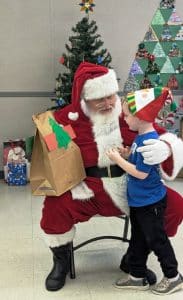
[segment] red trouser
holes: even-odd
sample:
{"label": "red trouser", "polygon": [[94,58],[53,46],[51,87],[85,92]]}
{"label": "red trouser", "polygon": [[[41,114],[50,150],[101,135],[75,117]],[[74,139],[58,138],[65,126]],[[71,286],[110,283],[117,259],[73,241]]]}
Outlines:
{"label": "red trouser", "polygon": [[70,230],[73,226],[75,224],[79,222],[84,222],[89,220],[93,216],[97,214],[104,216],[117,216],[123,214],[113,203],[110,197],[105,194],[105,197],[97,197],[100,195],[95,196],[92,200],[73,200],[70,192],[66,192],[66,193],[59,197],[46,197],[44,204],[42,220],[41,221],[41,228],[48,234],[59,234],[64,233]]}
{"label": "red trouser", "polygon": [[167,188],[167,207],[165,211],[165,229],[168,236],[171,237],[175,235],[178,229],[178,227],[181,223],[183,219],[183,196],[178,193],[175,191],[169,188]]}
{"label": "red trouser", "polygon": [[[88,221],[93,215],[99,214],[105,216],[117,216],[123,214],[113,203],[110,197],[105,193],[103,189],[98,189],[95,194],[95,197],[90,200],[73,200],[70,192],[66,192],[66,193],[62,195],[57,197],[53,196],[49,196],[45,198],[42,217],[41,222],[41,227],[45,233],[50,234],[62,234],[68,231],[72,228],[75,223]],[[183,197],[172,189],[167,188],[167,205],[165,219],[165,226],[168,236],[173,236],[176,234],[178,226],[182,221],[183,217]]]}

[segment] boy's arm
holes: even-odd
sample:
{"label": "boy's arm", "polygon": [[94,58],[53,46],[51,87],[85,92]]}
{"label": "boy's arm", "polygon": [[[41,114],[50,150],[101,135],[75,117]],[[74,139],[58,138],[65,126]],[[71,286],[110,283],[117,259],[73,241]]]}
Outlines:
{"label": "boy's arm", "polygon": [[129,174],[139,179],[145,179],[148,175],[149,174],[138,170],[137,170],[135,165],[127,161],[122,157],[120,156],[119,152],[115,149],[111,149],[106,152],[106,153],[110,159],[116,163],[118,165],[125,171]]}

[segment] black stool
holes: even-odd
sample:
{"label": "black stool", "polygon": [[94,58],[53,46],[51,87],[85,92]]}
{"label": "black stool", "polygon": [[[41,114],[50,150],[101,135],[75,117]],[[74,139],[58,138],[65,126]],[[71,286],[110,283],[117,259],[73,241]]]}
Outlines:
{"label": "black stool", "polygon": [[122,215],[117,217],[125,221],[124,226],[123,233],[122,237],[114,236],[100,236],[87,240],[86,241],[75,246],[73,246],[73,242],[70,243],[70,277],[71,279],[75,279],[76,277],[75,268],[74,255],[74,251],[86,245],[95,241],[105,239],[109,239],[120,240],[124,242],[129,242],[129,239],[127,239],[129,223],[129,217],[125,215]]}

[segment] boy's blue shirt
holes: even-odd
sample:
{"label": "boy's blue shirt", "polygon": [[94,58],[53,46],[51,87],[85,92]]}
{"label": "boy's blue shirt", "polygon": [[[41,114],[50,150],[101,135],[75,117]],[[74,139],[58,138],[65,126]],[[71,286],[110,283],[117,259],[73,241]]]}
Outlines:
{"label": "boy's blue shirt", "polygon": [[142,154],[136,151],[139,146],[144,146],[143,141],[149,139],[158,139],[158,135],[156,131],[153,131],[148,133],[142,134],[137,136],[134,141],[131,148],[132,152],[130,156],[128,161],[135,165],[137,170],[148,173],[148,176],[144,179],[139,179],[135,177],[128,174],[127,183],[127,194],[128,202],[129,206],[134,207],[146,206],[157,202],[165,196],[166,192],[166,188],[163,183],[160,176],[159,171],[159,165],[148,165],[143,162],[144,158],[143,158]]}

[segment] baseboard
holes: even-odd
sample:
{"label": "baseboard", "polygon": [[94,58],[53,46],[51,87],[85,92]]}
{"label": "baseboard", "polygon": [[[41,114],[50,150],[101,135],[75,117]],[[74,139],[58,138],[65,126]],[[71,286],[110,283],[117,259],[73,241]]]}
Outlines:
{"label": "baseboard", "polygon": [[0,170],[0,179],[4,179],[4,171],[2,170]]}

